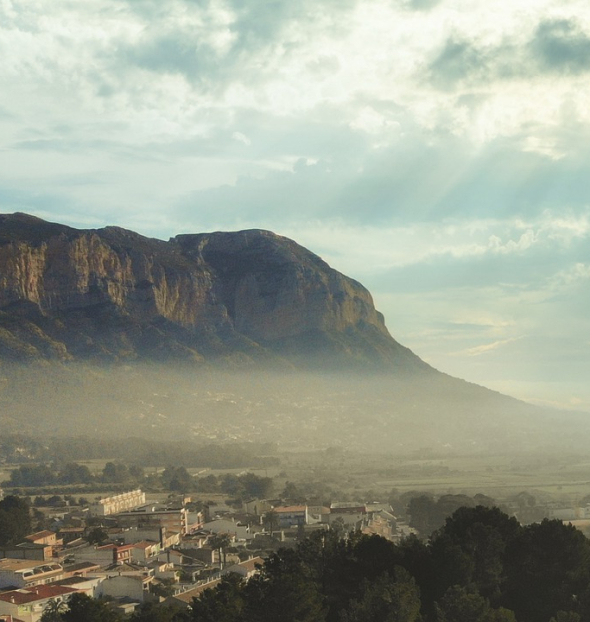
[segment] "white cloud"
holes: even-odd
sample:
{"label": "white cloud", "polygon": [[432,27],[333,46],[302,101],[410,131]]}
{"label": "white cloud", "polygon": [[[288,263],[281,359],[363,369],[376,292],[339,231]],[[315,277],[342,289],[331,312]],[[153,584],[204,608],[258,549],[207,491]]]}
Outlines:
{"label": "white cloud", "polygon": [[497,350],[502,347],[523,338],[522,336],[517,338],[513,338],[501,340],[486,344],[478,345],[456,353],[451,353],[451,356],[480,356],[489,352]]}

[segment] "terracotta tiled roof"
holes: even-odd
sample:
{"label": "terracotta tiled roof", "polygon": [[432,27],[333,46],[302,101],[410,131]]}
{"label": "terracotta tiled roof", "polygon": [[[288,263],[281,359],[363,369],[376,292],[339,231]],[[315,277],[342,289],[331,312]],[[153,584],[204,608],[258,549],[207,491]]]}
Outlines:
{"label": "terracotta tiled roof", "polygon": [[54,536],[56,535],[54,531],[45,530],[43,531],[38,532],[25,536],[25,540],[33,541],[49,537]]}
{"label": "terracotta tiled roof", "polygon": [[221,579],[217,579],[191,589],[183,593],[175,595],[173,598],[187,604],[191,603],[193,597],[199,597],[205,590],[210,589],[216,587],[220,583]]}
{"label": "terracotta tiled roof", "polygon": [[153,542],[147,541],[140,541],[133,544],[133,548],[142,549],[147,549],[154,546],[158,545],[159,543],[152,541]]}
{"label": "terracotta tiled roof", "polygon": [[0,594],[0,600],[14,604],[21,605],[33,602],[57,597],[76,592],[77,590],[70,588],[54,585],[41,585],[31,588],[14,590]]}
{"label": "terracotta tiled roof", "polygon": [[275,513],[283,513],[302,512],[306,511],[307,507],[308,506],[302,505],[297,506],[293,505],[295,506],[287,506],[274,508]]}

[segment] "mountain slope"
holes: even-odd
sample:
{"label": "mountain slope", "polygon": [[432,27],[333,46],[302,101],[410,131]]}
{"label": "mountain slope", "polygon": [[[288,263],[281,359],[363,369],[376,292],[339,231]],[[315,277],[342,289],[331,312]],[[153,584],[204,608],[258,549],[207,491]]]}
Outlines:
{"label": "mountain slope", "polygon": [[78,230],[19,213],[0,216],[0,360],[26,361],[42,359],[160,360],[165,359],[201,361],[228,360],[235,364],[256,361],[308,367],[318,365],[391,367],[408,371],[429,370],[427,365],[391,337],[364,286],[330,268],[322,259],[287,238],[262,230],[177,236],[166,243],[115,227],[93,230]]}
{"label": "mountain slope", "polygon": [[166,242],[114,227],[95,230],[78,230],[22,214],[0,215],[0,427],[4,430],[48,434],[84,433],[172,437],[187,436],[199,439],[274,441],[286,447],[323,447],[335,444],[370,451],[378,449],[405,452],[427,447],[439,450],[520,452],[558,446],[564,450],[580,449],[588,431],[587,418],[543,410],[436,371],[391,337],[364,286],[330,268],[322,259],[292,241],[267,231],[179,235]]}

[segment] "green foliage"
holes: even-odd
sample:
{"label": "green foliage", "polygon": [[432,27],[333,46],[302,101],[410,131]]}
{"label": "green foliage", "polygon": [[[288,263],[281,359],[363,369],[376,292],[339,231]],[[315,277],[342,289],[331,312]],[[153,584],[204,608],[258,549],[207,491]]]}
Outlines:
{"label": "green foliage", "polygon": [[62,615],[67,609],[67,605],[65,601],[51,598],[47,603],[44,609],[41,617],[40,622],[62,622]]}
{"label": "green foliage", "polygon": [[552,617],[549,622],[580,622],[580,615],[572,611],[558,611],[555,617]]}
{"label": "green foliage", "polygon": [[243,622],[246,605],[246,597],[244,591],[244,585],[240,577],[234,574],[229,574],[224,577],[216,589],[206,590],[199,599],[194,599],[188,620],[196,622]]}
{"label": "green foliage", "polygon": [[496,610],[491,609],[487,600],[477,593],[473,592],[462,586],[452,586],[446,593],[439,604],[436,605],[436,618],[437,622],[517,622],[512,612],[504,609]]}
{"label": "green foliage", "polygon": [[147,603],[141,607],[138,611],[134,612],[128,622],[181,622],[188,621],[188,616],[182,611],[175,607],[164,605],[159,605],[152,603]]}
{"label": "green foliage", "polygon": [[162,487],[167,490],[179,492],[189,492],[195,489],[195,480],[188,472],[185,467],[179,466],[181,467],[167,467],[161,475]]}
{"label": "green foliage", "polygon": [[417,529],[421,536],[426,537],[443,525],[446,518],[450,516],[458,509],[462,507],[473,507],[477,504],[475,500],[465,495],[442,495],[436,502],[432,496],[422,495],[411,498],[408,504],[407,512],[410,516],[409,525]]}
{"label": "green foliage", "polygon": [[86,538],[90,544],[94,544],[99,545],[105,542],[108,538],[108,533],[103,529],[99,527],[94,527],[96,528],[91,529]]}
{"label": "green foliage", "polygon": [[397,568],[395,581],[389,574],[385,573],[375,580],[365,584],[362,597],[358,600],[352,600],[348,607],[341,612],[340,617],[341,622],[417,622],[420,618],[420,612],[421,604],[418,589],[413,578],[402,568]]}
{"label": "green foliage", "polygon": [[574,600],[587,589],[590,579],[590,543],[583,534],[571,525],[565,525],[561,521],[544,519],[542,522],[525,526],[518,538],[513,541],[507,561],[508,569],[508,579],[504,599],[508,606],[513,609],[518,619],[524,621],[545,622],[550,615],[557,615],[558,611],[569,611],[575,609]]}
{"label": "green foliage", "polygon": [[4,499],[0,501],[0,545],[12,544],[16,544],[23,540],[25,536],[31,533],[32,528],[31,523],[30,508],[28,502],[23,499],[13,495],[9,495]]}
{"label": "green foliage", "polygon": [[259,576],[251,580],[246,587],[248,611],[251,621],[262,622],[269,620],[280,622],[324,622],[326,613],[323,597],[320,590],[320,585],[310,573],[298,552],[290,549],[282,549],[266,561]]}
{"label": "green foliage", "polygon": [[7,485],[14,487],[21,487],[44,486],[53,484],[57,482],[57,475],[46,465],[23,465],[12,471]]}
{"label": "green foliage", "polygon": [[104,467],[102,473],[102,481],[105,483],[117,483],[126,484],[132,480],[128,467],[123,462],[107,462]]}
{"label": "green foliage", "polygon": [[221,491],[235,498],[245,499],[254,498],[269,498],[272,494],[273,486],[273,482],[272,478],[258,476],[252,473],[246,473],[245,475],[239,476],[231,474],[226,474],[221,478],[220,487]]}
{"label": "green foliage", "polygon": [[74,462],[69,462],[64,465],[60,471],[58,478],[61,483],[68,484],[84,484],[93,482],[94,478],[87,466],[78,464]]}
{"label": "green foliage", "polygon": [[68,601],[68,610],[61,615],[63,622],[122,622],[123,618],[120,614],[112,609],[106,604],[98,600],[92,598],[83,593],[74,593]]}

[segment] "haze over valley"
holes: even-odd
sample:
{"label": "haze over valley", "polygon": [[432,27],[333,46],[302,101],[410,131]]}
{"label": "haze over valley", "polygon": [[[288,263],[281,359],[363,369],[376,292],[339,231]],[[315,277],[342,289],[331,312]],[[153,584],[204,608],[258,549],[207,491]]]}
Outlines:
{"label": "haze over valley", "polygon": [[4,430],[43,434],[82,434],[91,429],[98,436],[128,435],[225,443],[238,442],[275,443],[283,450],[342,448],[357,451],[408,455],[420,449],[436,454],[514,454],[584,450],[588,417],[578,413],[539,408],[439,372],[391,337],[367,290],[291,240],[264,231],[185,235],[163,242],[120,229],[79,230],[20,214],[0,216],[0,257],[3,276],[0,291],[1,416]]}

